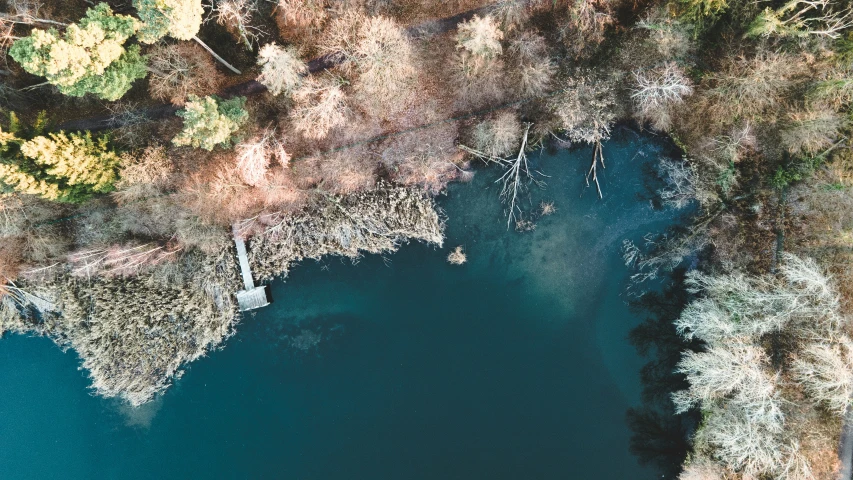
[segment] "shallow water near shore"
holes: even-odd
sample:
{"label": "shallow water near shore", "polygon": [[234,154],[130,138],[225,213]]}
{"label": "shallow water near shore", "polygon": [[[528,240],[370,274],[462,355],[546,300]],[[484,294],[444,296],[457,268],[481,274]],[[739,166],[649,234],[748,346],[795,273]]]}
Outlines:
{"label": "shallow water near shore", "polygon": [[[520,233],[507,229],[493,169],[481,169],[470,184],[454,184],[438,202],[448,217],[444,248],[409,243],[392,255],[363,257],[357,264],[336,258],[305,262],[271,287],[275,304],[245,317],[225,347],[194,363],[164,396],[136,410],[90,395],[74,351],[63,353],[47,339],[9,336],[0,340],[0,473],[1,479],[135,479],[244,478],[401,480],[406,479],[653,479],[661,474],[640,466],[629,452],[625,410],[640,403],[640,359],[626,337],[640,319],[628,310],[625,289],[629,274],[620,257],[623,238],[636,239],[673,223],[679,212],[652,209],[643,171],[669,148],[660,140],[622,129],[603,147],[608,169],[601,172],[604,201],[582,180],[593,151],[590,147],[531,155],[533,166],[547,176],[545,189],[532,188],[525,210],[535,210],[540,201],[554,202],[556,213],[536,220],[536,230]],[[465,247],[469,263],[451,267],[444,258],[457,244]]]}

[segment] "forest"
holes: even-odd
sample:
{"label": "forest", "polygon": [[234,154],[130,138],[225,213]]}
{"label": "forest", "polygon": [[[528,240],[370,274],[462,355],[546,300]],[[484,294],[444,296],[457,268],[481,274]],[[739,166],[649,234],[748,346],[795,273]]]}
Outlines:
{"label": "forest", "polygon": [[[846,468],[837,447],[853,398],[853,152],[849,141],[853,95],[853,0],[135,0],[0,0],[0,331],[43,335],[78,355],[96,393],[140,406],[166,389],[186,364],[223,344],[240,319],[233,295],[240,287],[231,233],[247,239],[253,271],[263,280],[283,276],[300,259],[388,252],[411,240],[443,246],[443,220],[434,200],[451,182],[468,182],[480,167],[502,171],[495,200],[503,203],[508,234],[523,234],[554,205],[527,206],[521,199],[542,181],[528,163],[528,153],[547,147],[593,146],[583,183],[598,197],[608,193],[598,174],[606,165],[606,139],[621,125],[669,137],[684,156],[655,162],[657,206],[688,211],[686,225],[668,232],[650,232],[643,244],[624,243],[624,256],[637,288],[692,265],[682,280],[687,304],[661,327],[678,353],[667,367],[681,386],[659,401],[669,415],[694,415],[679,479],[830,479]],[[466,261],[461,247],[448,252],[452,264]]]}

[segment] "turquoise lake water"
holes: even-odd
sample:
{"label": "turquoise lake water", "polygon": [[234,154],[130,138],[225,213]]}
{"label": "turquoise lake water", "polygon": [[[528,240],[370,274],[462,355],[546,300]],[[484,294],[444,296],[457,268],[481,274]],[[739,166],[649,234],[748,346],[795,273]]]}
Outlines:
{"label": "turquoise lake water", "polygon": [[[412,243],[387,256],[366,256],[358,264],[332,257],[294,267],[289,278],[271,285],[275,304],[245,318],[225,347],[194,363],[163,397],[136,410],[91,395],[73,350],[64,354],[47,339],[7,335],[0,344],[0,479],[185,479],[208,478],[350,479],[390,480],[653,479],[661,474],[641,466],[629,452],[625,411],[640,402],[639,370],[643,363],[625,337],[640,320],[628,310],[625,288],[629,273],[620,259],[622,240],[661,230],[673,222],[677,212],[653,209],[643,173],[668,148],[656,139],[623,130],[603,146],[608,168],[601,172],[604,201],[584,186],[583,175],[592,155],[591,147],[532,155],[534,166],[547,176],[545,190],[533,188],[531,204],[553,200],[558,212],[538,220],[535,232],[507,231],[494,179],[498,171],[481,169],[471,183],[452,185],[439,202],[448,217],[445,248]],[[462,266],[450,266],[444,258],[455,245],[464,245],[469,262]]]}

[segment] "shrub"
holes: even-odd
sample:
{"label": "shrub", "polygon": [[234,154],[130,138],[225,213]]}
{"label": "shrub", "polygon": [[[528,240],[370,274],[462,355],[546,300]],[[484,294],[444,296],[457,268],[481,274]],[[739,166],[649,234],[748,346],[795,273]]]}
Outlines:
{"label": "shrub", "polygon": [[457,49],[463,50],[462,63],[463,70],[473,74],[489,67],[493,61],[503,53],[502,41],[504,34],[491,16],[481,17],[475,15],[472,19],[462,23],[458,26],[457,41]]}
{"label": "shrub", "polygon": [[504,157],[516,153],[521,140],[522,132],[522,126],[514,112],[504,112],[492,120],[486,120],[476,125],[471,134],[473,145],[475,149],[489,157]]}
{"label": "shrub", "polygon": [[464,251],[462,246],[458,246],[448,255],[447,260],[451,265],[461,265],[467,262],[467,256]]}
{"label": "shrub", "polygon": [[211,96],[200,98],[191,94],[185,109],[176,114],[184,119],[184,129],[171,141],[177,146],[191,145],[195,148],[202,148],[209,151],[213,149],[216,145],[231,146],[232,136],[248,119],[248,112],[244,109],[245,97],[238,97],[228,100],[223,100],[216,96]]}

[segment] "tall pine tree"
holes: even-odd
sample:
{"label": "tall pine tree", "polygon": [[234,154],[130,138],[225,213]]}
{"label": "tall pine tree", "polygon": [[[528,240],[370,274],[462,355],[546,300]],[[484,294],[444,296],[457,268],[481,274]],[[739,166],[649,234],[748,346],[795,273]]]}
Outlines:
{"label": "tall pine tree", "polygon": [[63,93],[72,96],[81,96],[90,93],[109,101],[116,100],[129,90],[134,81],[147,75],[145,60],[139,53],[139,47],[135,45],[125,49],[124,44],[136,31],[139,25],[138,21],[132,17],[124,15],[115,15],[107,4],[101,3],[87,11],[86,16],[77,24],[69,25],[62,35],[54,28],[47,30],[34,29],[30,36],[17,40],[9,50],[9,55],[31,74],[43,76]]}

